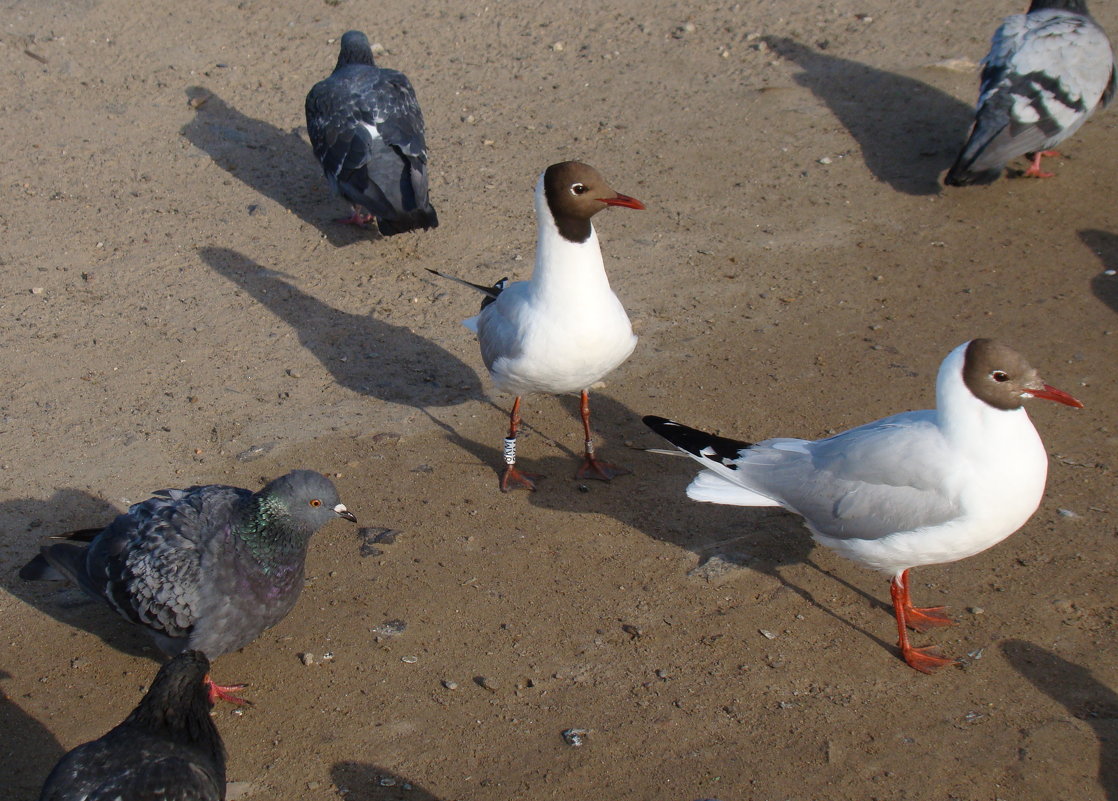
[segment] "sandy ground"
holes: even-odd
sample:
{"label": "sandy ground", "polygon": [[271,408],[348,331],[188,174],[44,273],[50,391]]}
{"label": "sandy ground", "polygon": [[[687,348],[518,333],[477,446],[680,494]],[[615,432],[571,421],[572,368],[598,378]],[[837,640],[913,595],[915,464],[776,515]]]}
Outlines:
{"label": "sandy ground", "polygon": [[[989,34],[1024,2],[636,2],[182,0],[144,6],[122,0],[6,1],[0,11],[0,126],[4,141],[1,212],[0,605],[3,637],[0,771],[7,799],[31,799],[62,751],[101,734],[131,710],[158,665],[145,637],[71,588],[23,584],[15,573],[45,535],[94,524],[158,488],[218,481],[252,487],[295,466],[329,471],[367,531],[334,522],[312,542],[306,590],[292,615],[249,647],[217,661],[218,680],[249,680],[253,708],[215,712],[230,755],[229,778],[248,799],[485,800],[1118,799],[1118,699],[1114,383],[1118,293],[1112,112],[1092,120],[1053,161],[1058,178],[942,192],[938,182],[964,137]],[[937,364],[954,345],[978,335],[1005,338],[1087,409],[1035,403],[1030,410],[1052,457],[1046,500],[1023,531],[979,557],[914,573],[917,601],[951,606],[961,625],[918,638],[965,660],[964,667],[925,677],[898,661],[886,579],[816,547],[790,514],[693,504],[682,495],[693,465],[643,451],[661,444],[638,420],[651,412],[744,438],[819,436],[893,412],[931,405]],[[581,440],[573,399],[528,398],[523,465],[548,475],[537,493],[499,494],[496,483],[508,398],[493,394],[471,334],[459,325],[479,299],[426,273],[432,267],[482,282],[529,276],[533,251],[532,184],[549,162],[586,159],[649,210],[611,210],[595,218],[611,279],[642,337],[632,358],[593,397],[604,451],[634,474],[583,488],[572,477]],[[379,62],[409,73],[426,111],[439,230],[383,240],[330,222],[347,208],[329,194],[304,138],[303,96],[335,62],[337,36],[358,27],[387,49]],[[1096,2],[1099,21],[1118,33],[1118,9]],[[587,730],[581,748],[563,742],[566,729]]]}

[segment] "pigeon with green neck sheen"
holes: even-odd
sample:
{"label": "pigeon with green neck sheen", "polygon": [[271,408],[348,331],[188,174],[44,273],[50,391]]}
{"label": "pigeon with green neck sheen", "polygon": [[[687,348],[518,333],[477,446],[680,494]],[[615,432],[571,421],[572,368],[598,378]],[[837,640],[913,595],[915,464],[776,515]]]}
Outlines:
{"label": "pigeon with green neck sheen", "polygon": [[146,629],[166,656],[173,656],[187,649],[199,650],[211,659],[244,647],[291,612],[303,586],[305,560],[310,536],[337,516],[356,523],[356,519],[340,501],[332,481],[315,471],[297,470],[273,480],[257,493],[231,486],[207,485],[159,492],[120,515],[104,529],[75,532],[62,541],[49,544],[19,574],[26,579],[71,579],[93,597],[105,601],[122,616]]}

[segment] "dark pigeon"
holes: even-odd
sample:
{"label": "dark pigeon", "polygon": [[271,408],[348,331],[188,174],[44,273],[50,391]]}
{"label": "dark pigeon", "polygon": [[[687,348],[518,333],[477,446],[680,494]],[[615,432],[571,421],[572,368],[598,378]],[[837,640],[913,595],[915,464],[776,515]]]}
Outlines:
{"label": "dark pigeon", "polygon": [[341,195],[354,206],[354,215],[342,222],[364,225],[375,218],[380,233],[385,236],[438,226],[437,214],[428,199],[427,151],[424,135],[424,120],[412,86],[403,72],[376,67],[367,37],[359,31],[349,31],[342,36],[339,59],[332,75],[315,85],[306,97],[307,130],[315,153],[334,192]]}
{"label": "dark pigeon", "polygon": [[1084,0],[1033,0],[1028,13],[1007,18],[993,36],[990,53],[985,57],[975,121],[966,144],[945,178],[946,185],[961,186],[994,182],[1011,159],[1027,154],[1033,161],[1024,175],[1032,177],[1052,177],[1040,168],[1041,156],[1077,131],[1096,109],[1107,106],[1114,96],[1116,76],[1112,47],[1105,33],[1089,14]]}
{"label": "dark pigeon", "polygon": [[309,539],[320,527],[336,517],[357,520],[339,500],[333,483],[320,473],[298,469],[270,482],[258,492],[222,485],[195,486],[182,490],[164,490],[134,506],[92,537],[92,531],[77,532],[67,541],[47,545],[19,574],[26,579],[70,578],[95,598],[102,599],[125,618],[146,628],[164,653],[171,657],[187,649],[200,650],[212,659],[245,646],[288,614],[300,594]]}
{"label": "dark pigeon", "polygon": [[51,771],[40,794],[40,801],[224,801],[226,794],[225,748],[210,714],[212,706],[207,689],[208,660],[202,652],[187,650],[161,667],[146,695],[123,722],[97,740],[79,746],[65,755]]}

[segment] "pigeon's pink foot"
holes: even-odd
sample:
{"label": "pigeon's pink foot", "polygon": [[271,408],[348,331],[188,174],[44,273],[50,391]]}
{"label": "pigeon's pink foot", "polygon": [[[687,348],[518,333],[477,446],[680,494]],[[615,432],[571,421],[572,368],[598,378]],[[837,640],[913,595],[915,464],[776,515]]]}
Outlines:
{"label": "pigeon's pink foot", "polygon": [[363,227],[366,226],[376,218],[372,215],[354,209],[353,216],[346,218],[337,218],[334,222],[341,224],[355,225]]}
{"label": "pigeon's pink foot", "polygon": [[247,687],[247,684],[224,685],[218,685],[214,683],[211,677],[207,675],[204,680],[211,705],[215,704],[220,700],[239,706],[247,705],[251,705],[251,702],[236,695],[235,693]]}
{"label": "pigeon's pink foot", "polygon": [[1040,166],[1041,158],[1046,156],[1053,157],[1060,155],[1058,151],[1052,150],[1047,150],[1028,154],[1033,161],[1022,177],[1047,178],[1055,177],[1054,173],[1044,172]]}

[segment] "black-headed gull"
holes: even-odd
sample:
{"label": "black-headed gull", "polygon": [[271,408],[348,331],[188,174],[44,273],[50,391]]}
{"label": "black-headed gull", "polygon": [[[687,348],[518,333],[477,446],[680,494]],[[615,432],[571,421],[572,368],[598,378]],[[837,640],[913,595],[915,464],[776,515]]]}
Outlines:
{"label": "black-headed gull", "polygon": [[534,192],[538,231],[534,271],[529,280],[486,287],[455,279],[486,293],[481,312],[463,323],[477,334],[484,362],[498,388],[515,395],[504,450],[506,466],[499,485],[502,491],[518,488],[535,489],[534,476],[516,468],[516,439],[520,424],[521,396],[528,393],[581,393],[581,415],[585,437],[585,456],[577,477],[606,480],[629,471],[596,458],[591,434],[588,388],[624,362],[632,352],[637,341],[625,310],[610,287],[591,217],[608,206],[644,209],[640,201],[612,190],[597,170],[581,162],[569,161],[549,166],[539,178]]}
{"label": "black-headed gull", "polygon": [[936,409],[896,414],[819,441],[783,438],[751,444],[714,436],[659,417],[644,417],[646,424],[706,467],[686,489],[693,500],[747,506],[780,506],[802,516],[816,541],[865,566],[888,573],[902,656],[910,666],[927,673],[954,661],[941,656],[937,647],[912,648],[905,627],[919,631],[951,623],[942,608],[914,608],[909,594],[908,571],[913,567],[951,562],[974,555],[1000,542],[1022,526],[1038,507],[1045,486],[1048,463],[1046,451],[1022,404],[1030,398],[1041,398],[1080,408],[1084,405],[1070,395],[1045,384],[1021,355],[1006,345],[990,339],[974,339],[955,348],[941,364],[936,383]]}
{"label": "black-headed gull", "polygon": [[1008,17],[994,34],[990,50],[984,60],[975,120],[969,138],[944,181],[953,187],[996,181],[1009,160],[1027,154],[1033,160],[1025,175],[1031,177],[1053,177],[1039,168],[1042,155],[1056,155],[1049,150],[1074,133],[1098,107],[1105,107],[1114,97],[1116,75],[1112,47],[1104,31],[1090,16],[1084,0],[1033,0],[1027,13]]}
{"label": "black-headed gull", "polygon": [[424,134],[424,120],[413,88],[403,72],[376,67],[367,37],[360,31],[347,31],[342,37],[339,57],[333,73],[310,90],[305,105],[308,132],[314,151],[333,190],[354,206],[354,215],[339,222],[364,226],[375,218],[380,234],[387,236],[413,230],[437,227],[438,217],[428,198],[427,151]]}

